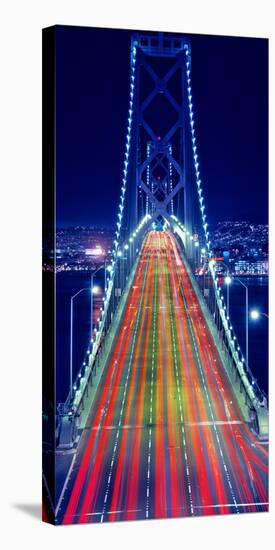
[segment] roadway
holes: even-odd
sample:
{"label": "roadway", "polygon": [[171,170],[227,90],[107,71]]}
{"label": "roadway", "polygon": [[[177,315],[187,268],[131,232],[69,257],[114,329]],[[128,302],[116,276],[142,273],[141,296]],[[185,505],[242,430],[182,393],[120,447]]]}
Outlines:
{"label": "roadway", "polygon": [[198,302],[180,256],[174,236],[168,231],[150,231],[146,237],[132,288],[129,295],[110,359],[104,370],[85,430],[82,435],[60,512],[62,523],[80,523],[169,517],[268,511],[268,450],[251,432],[244,422],[233,395],[231,387],[204,319]]}

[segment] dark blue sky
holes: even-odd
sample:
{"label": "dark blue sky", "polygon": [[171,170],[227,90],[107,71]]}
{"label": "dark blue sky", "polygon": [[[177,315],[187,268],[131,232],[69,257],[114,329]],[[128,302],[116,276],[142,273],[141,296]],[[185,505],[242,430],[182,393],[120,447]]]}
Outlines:
{"label": "dark blue sky", "polygon": [[[129,73],[130,31],[59,26],[57,30],[57,48],[56,52],[57,84],[57,225],[113,225],[116,217],[122,171],[129,93]],[[207,210],[210,223],[228,219],[243,219],[267,224],[268,194],[268,41],[263,39],[234,38],[193,35],[184,34],[191,40],[192,54],[192,77],[196,130],[203,185],[205,190]]]}

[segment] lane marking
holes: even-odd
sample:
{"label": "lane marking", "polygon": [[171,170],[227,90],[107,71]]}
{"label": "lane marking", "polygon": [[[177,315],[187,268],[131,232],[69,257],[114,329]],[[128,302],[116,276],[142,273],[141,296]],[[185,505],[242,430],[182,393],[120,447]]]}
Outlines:
{"label": "lane marking", "polygon": [[64,497],[64,494],[67,488],[68,483],[70,479],[74,464],[76,459],[77,453],[76,451],[75,453],[72,460],[66,479],[61,492],[60,496],[55,512],[55,516],[57,516],[61,505]]}
{"label": "lane marking", "polygon": [[[237,513],[239,513],[238,506],[228,470],[226,466],[222,449],[216,426],[216,421],[214,417],[212,405],[210,401],[209,396],[208,390],[206,384],[206,379],[203,371],[201,362],[198,350],[198,345],[195,337],[195,333],[193,325],[193,321],[189,312],[186,314],[190,332],[192,338],[193,346],[198,364],[202,382],[208,405],[210,413],[213,423],[214,431],[220,454],[222,458],[222,464],[225,472],[225,476],[227,481],[234,504]],[[177,274],[180,285],[182,298],[185,305],[186,305],[186,299],[183,292],[182,286],[182,282],[179,277],[178,272]]]}
{"label": "lane marking", "polygon": [[[171,287],[168,272],[167,270],[166,275],[167,288],[169,289],[169,295],[168,299],[169,307],[169,311],[171,330],[172,336],[173,360],[176,374],[177,394],[180,413],[180,417],[183,418],[182,396],[180,391],[179,374],[177,355],[176,348],[176,341],[175,332],[174,319],[172,313],[172,308]],[[182,440],[185,451],[184,450],[185,464],[185,468],[187,479],[189,499],[190,511],[192,516],[194,513],[194,509],[192,492],[191,488],[190,471],[189,462],[188,457],[186,451],[186,438],[185,433],[184,422],[181,427],[182,436]]]}
{"label": "lane marking", "polygon": [[[150,395],[150,403],[154,402],[153,401],[153,391],[154,381],[155,359],[155,352],[156,330],[156,304],[157,306],[156,289],[157,285],[156,283],[157,275],[154,271],[154,291],[153,314],[153,334],[152,351],[151,372]],[[151,461],[152,436],[152,429],[151,425],[149,429],[148,448],[147,471],[146,496],[146,519],[150,518],[149,517],[149,510],[150,488]],[[150,424],[152,424],[152,404],[150,407]],[[157,262],[155,258],[155,267]]]}
{"label": "lane marking", "polygon": [[[199,505],[194,507],[197,508],[201,508],[199,509],[207,508],[211,508],[230,507],[236,507],[236,504],[234,503],[225,503],[227,504],[223,504],[203,505]],[[268,506],[269,504],[269,502],[255,502],[251,503],[237,503],[238,508],[239,507],[262,506]]]}
{"label": "lane marking", "polygon": [[[101,524],[104,520],[104,516],[106,512],[106,506],[110,488],[111,478],[112,480],[113,468],[116,454],[118,439],[121,432],[121,422],[126,400],[126,395],[129,383],[129,375],[132,368],[134,352],[138,329],[140,322],[145,286],[147,281],[148,268],[149,262],[147,261],[144,278],[142,284],[142,289],[141,294],[139,298],[139,304],[137,314],[135,318],[135,326],[132,340],[131,351],[128,366],[127,374],[124,389],[123,398],[121,406],[119,418],[119,422],[116,435],[115,444],[113,450],[112,458],[104,500],[103,508],[101,514]],[[132,320],[130,327],[132,326],[133,322]]]}
{"label": "lane marking", "polygon": [[[141,508],[137,509],[126,509],[110,511],[106,511],[105,514],[108,515],[124,513],[136,512],[140,512],[144,510]],[[102,514],[101,510],[100,512],[89,512],[84,515],[88,516],[98,516],[102,515]]]}

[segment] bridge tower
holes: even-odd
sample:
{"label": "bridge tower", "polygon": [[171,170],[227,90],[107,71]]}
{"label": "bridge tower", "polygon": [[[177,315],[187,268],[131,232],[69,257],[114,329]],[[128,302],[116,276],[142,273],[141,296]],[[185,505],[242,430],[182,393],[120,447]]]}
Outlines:
{"label": "bridge tower", "polygon": [[132,231],[146,213],[150,213],[152,217],[149,223],[170,221],[172,213],[181,219],[187,230],[193,233],[194,225],[193,205],[194,201],[194,185],[195,177],[192,159],[192,138],[188,105],[188,87],[186,67],[188,53],[188,64],[190,59],[190,43],[183,37],[175,35],[171,36],[161,33],[153,34],[137,34],[133,36],[131,50],[135,49],[135,88],[133,98],[133,117],[131,157],[129,169],[128,192],[128,228]]}

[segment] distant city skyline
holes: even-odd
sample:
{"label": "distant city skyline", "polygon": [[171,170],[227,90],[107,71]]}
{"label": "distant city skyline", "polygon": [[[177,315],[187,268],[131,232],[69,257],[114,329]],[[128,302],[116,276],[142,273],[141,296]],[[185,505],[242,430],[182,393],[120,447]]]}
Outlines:
{"label": "distant city skyline", "polygon": [[[231,221],[218,222],[210,233],[214,252],[216,256],[224,256],[229,263],[231,270],[240,275],[268,275],[268,225],[239,220],[235,222]],[[56,271],[89,271],[95,269],[104,260],[110,260],[113,246],[114,233],[112,229],[100,227],[78,225],[57,228],[56,235]],[[53,251],[45,247],[43,269],[52,270]]]}
{"label": "distant city skyline", "polygon": [[[92,229],[96,231],[104,230],[107,231],[113,231],[115,227],[115,224],[111,225],[101,223],[97,224],[91,223],[92,224],[86,223],[77,223],[71,224],[69,223],[65,224],[66,223],[57,225],[57,231],[64,229],[75,228],[80,227]],[[267,227],[269,226],[268,222],[264,223],[259,223],[252,220],[246,219],[235,219],[237,220],[229,219],[222,220],[218,220],[210,225],[212,229],[216,227],[221,224],[230,224],[228,223],[237,224],[245,224],[259,226],[263,226]]]}

